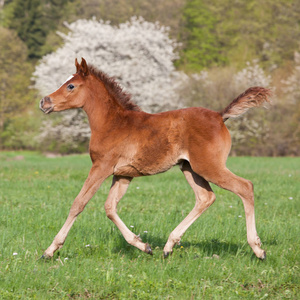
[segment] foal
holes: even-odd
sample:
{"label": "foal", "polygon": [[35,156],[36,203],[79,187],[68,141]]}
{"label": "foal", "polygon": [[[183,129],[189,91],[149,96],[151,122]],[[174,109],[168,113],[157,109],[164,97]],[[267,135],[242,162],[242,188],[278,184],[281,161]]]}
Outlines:
{"label": "foal", "polygon": [[257,257],[263,260],[266,256],[265,251],[261,249],[261,243],[256,231],[254,211],[254,201],[253,186],[250,181],[237,176],[227,169],[226,162],[231,146],[231,138],[229,132],[224,123],[229,118],[239,116],[250,108],[262,105],[265,101],[269,102],[270,91],[261,87],[251,87],[236,98],[221,113],[198,107],[182,109],[155,114],[144,113],[130,98],[113,79],[90,65],[82,58],[81,64],[75,59],[76,73],[72,76],[57,90],[40,101],[40,109],[46,114],[73,108],[83,108],[88,117],[91,130],[91,135],[89,151],[92,162],[92,167],[82,188],[71,207],[67,220],[42,257],[52,257],[55,251],[63,246],[68,233],[77,217],[108,176],[113,175],[112,185],[105,206],[106,214],[117,226],[128,243],[147,253],[152,254],[150,245],[142,242],[140,238],[130,231],[117,214],[117,204],[125,193],[133,177],[152,175],[166,171],[175,165],[179,165],[188,182],[195,193],[196,201],[195,206],[182,222],[171,233],[164,248],[165,258],[172,252],[173,246],[178,243],[187,229],[215,200],[215,196],[208,182],[211,182],[222,188],[233,192],[241,198],[245,209],[248,242]]}

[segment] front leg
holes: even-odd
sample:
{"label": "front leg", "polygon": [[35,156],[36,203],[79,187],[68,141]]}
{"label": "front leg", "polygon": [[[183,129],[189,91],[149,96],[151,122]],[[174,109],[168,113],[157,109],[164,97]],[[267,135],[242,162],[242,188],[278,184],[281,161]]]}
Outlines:
{"label": "front leg", "polygon": [[97,165],[93,165],[85,182],[80,192],[74,201],[71,207],[69,214],[65,223],[61,229],[55,237],[51,245],[47,249],[44,253],[42,257],[49,258],[53,257],[54,252],[62,247],[65,241],[69,231],[71,228],[77,217],[84,209],[86,205],[100,187],[102,183],[111,173],[104,171],[104,168]]}

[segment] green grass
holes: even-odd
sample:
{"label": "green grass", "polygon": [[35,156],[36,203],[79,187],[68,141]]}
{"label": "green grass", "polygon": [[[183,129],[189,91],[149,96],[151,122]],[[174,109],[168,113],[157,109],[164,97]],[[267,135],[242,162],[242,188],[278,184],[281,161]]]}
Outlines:
{"label": "green grass", "polygon": [[[194,206],[194,195],[178,168],[156,176],[134,179],[127,193],[118,206],[119,215],[135,234],[141,234],[143,241],[151,244],[154,254],[150,256],[127,244],[116,227],[105,215],[104,203],[110,187],[110,180],[106,181],[74,224],[64,246],[50,261],[38,260],[65,221],[71,204],[79,191],[88,173],[91,164],[88,155],[54,158],[46,158],[36,153],[22,152],[1,152],[0,160],[0,299],[232,299],[300,299],[299,287],[300,187],[300,158],[258,158],[242,157],[229,159],[228,166],[233,172],[252,181],[255,187],[257,229],[268,257],[264,262],[256,258],[247,243],[244,212],[241,200],[233,194],[213,186],[217,199],[213,206],[192,225],[183,237],[181,245],[175,246],[173,255],[164,261],[162,251],[169,234]],[[24,159],[16,159],[16,155],[22,155]]]}

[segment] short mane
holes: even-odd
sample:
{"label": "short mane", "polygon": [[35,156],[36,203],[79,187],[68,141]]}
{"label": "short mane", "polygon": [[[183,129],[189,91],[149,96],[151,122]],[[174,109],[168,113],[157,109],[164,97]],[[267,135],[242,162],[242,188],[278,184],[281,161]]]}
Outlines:
{"label": "short mane", "polygon": [[92,65],[88,65],[88,68],[91,74],[92,74],[102,81],[109,93],[124,109],[128,110],[141,111],[140,107],[131,100],[131,95],[123,90],[119,83],[117,83],[114,77],[110,77],[105,73],[99,70],[95,67]]}

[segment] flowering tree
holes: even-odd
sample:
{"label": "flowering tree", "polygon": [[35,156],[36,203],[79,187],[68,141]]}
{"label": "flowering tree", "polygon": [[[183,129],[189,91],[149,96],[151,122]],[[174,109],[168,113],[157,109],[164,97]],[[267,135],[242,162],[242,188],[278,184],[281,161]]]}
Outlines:
{"label": "flowering tree", "polygon": [[266,76],[263,70],[259,65],[257,60],[253,60],[252,63],[248,62],[246,67],[236,74],[235,74],[233,78],[233,82],[236,88],[241,90],[249,88],[251,86],[262,86],[266,88],[270,86],[271,81],[271,77],[270,75]]}
{"label": "flowering tree", "polygon": [[74,72],[74,57],[84,57],[90,63],[99,68],[110,76],[114,76],[125,89],[132,94],[133,100],[145,110],[149,112],[156,112],[165,109],[178,107],[179,103],[175,89],[182,74],[175,71],[173,61],[177,56],[173,49],[178,46],[176,42],[168,37],[168,28],[161,26],[157,23],[146,22],[141,18],[133,17],[130,21],[115,27],[106,22],[93,20],[78,20],[73,23],[64,25],[69,29],[68,35],[58,32],[64,41],[64,45],[55,52],[45,56],[35,70],[36,86],[42,94],[47,94],[56,89],[68,76]]}
{"label": "flowering tree", "polygon": [[[98,67],[109,75],[115,77],[120,84],[131,94],[134,101],[144,110],[150,112],[156,112],[164,110],[177,108],[181,106],[176,90],[181,81],[183,74],[175,70],[173,60],[178,57],[174,50],[178,46],[176,42],[168,37],[168,28],[161,26],[157,23],[146,22],[141,18],[134,17],[128,22],[113,27],[107,22],[93,20],[78,20],[70,24],[64,23],[69,30],[69,34],[58,33],[64,41],[64,45],[55,52],[43,57],[33,74],[35,78],[35,85],[42,95],[47,95],[59,87],[70,74],[74,73],[74,57],[84,57],[88,62]],[[61,123],[56,125],[52,121],[46,136],[42,135],[38,138],[59,141],[62,136],[62,128],[68,126],[76,126],[77,130],[68,132],[68,145],[75,145],[87,139],[86,134],[87,123],[80,115],[66,112]],[[78,131],[83,134],[78,136]]]}
{"label": "flowering tree", "polygon": [[47,130],[43,130],[39,136],[37,137],[38,141],[41,141],[41,149],[64,153],[85,152],[90,138],[90,129],[88,125],[88,121],[85,115],[81,111],[77,110],[72,110],[67,112],[63,112],[63,117],[57,120],[56,118],[52,119],[43,121],[43,129],[47,128]]}

